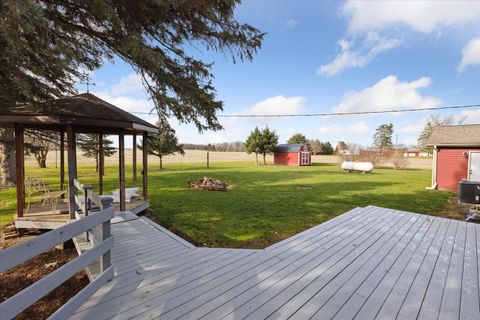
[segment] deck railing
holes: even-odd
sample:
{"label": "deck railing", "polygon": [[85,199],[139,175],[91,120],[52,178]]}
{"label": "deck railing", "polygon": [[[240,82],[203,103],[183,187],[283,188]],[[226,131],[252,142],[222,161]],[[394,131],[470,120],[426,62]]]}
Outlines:
{"label": "deck railing", "polygon": [[[85,185],[81,183],[76,179],[74,179],[74,186],[78,191],[75,197],[75,201],[77,206],[79,210],[75,212],[75,217],[77,220],[81,219],[83,213],[83,217],[88,217],[90,212],[95,211],[103,210],[104,208],[101,199],[98,195],[93,192],[93,187],[89,185]],[[93,246],[97,240],[98,241],[99,236],[96,228],[85,231],[85,240],[90,242]]]}
{"label": "deck railing", "polygon": [[91,282],[52,315],[49,319],[64,319],[72,313],[90,297],[100,287],[113,278],[114,270],[111,264],[111,249],[113,248],[114,240],[111,234],[111,220],[114,216],[114,207],[102,208],[100,198],[92,193],[87,192],[87,200],[96,202],[96,205],[100,205],[100,210],[88,216],[88,205],[85,216],[78,216],[77,219],[61,227],[43,234],[35,238],[6,249],[0,251],[0,272],[4,272],[38,255],[83,233],[87,234],[92,230],[100,229],[100,233],[92,232],[92,247],[82,254],[0,304],[0,319],[4,320],[13,318],[87,266],[100,259],[101,273]]}

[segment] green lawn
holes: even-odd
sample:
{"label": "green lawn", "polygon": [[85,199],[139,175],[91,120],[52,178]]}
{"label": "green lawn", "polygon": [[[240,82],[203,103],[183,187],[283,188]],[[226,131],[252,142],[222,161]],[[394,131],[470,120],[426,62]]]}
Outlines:
{"label": "green lawn", "polygon": [[[422,170],[411,170],[397,171],[390,169],[376,169],[372,174],[343,173],[339,171],[337,165],[316,165],[309,167],[256,166],[243,162],[241,163],[216,163],[210,170],[196,164],[179,165],[167,164],[167,168],[160,172],[154,165],[150,173],[150,202],[157,222],[196,244],[223,247],[263,247],[327,220],[346,211],[358,206],[374,205],[422,213],[434,214],[444,208],[451,193],[447,192],[426,190],[430,182],[430,171]],[[187,179],[195,180],[205,175],[224,180],[235,186],[227,192],[212,192],[186,188]],[[0,191],[0,199],[4,202],[0,210],[0,222],[6,223],[11,220],[15,196],[13,189]],[[58,178],[56,169],[29,169],[29,173],[43,177],[53,183]],[[79,177],[82,182],[96,184],[96,176],[91,167],[79,167]],[[117,167],[107,167],[106,174],[107,190],[116,188]]]}

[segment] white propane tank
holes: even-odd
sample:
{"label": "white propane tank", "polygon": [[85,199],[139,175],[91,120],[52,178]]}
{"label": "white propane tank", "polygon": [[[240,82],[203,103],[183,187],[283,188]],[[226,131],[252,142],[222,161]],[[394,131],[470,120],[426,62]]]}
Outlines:
{"label": "white propane tank", "polygon": [[374,168],[374,165],[370,162],[359,162],[345,161],[341,163],[341,168],[346,171],[359,171],[365,173],[371,172]]}

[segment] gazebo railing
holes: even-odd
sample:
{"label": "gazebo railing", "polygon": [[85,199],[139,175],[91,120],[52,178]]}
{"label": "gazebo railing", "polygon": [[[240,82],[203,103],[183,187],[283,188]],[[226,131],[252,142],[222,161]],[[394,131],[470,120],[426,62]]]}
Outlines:
{"label": "gazebo railing", "polygon": [[114,243],[114,239],[110,232],[111,220],[114,216],[114,208],[110,207],[66,224],[61,227],[43,234],[35,238],[6,249],[0,251],[0,272],[4,272],[48,250],[96,227],[101,225],[101,236],[89,250],[54,271],[11,297],[0,304],[0,319],[11,319],[56,288],[87,266],[100,259],[101,263],[101,273],[91,282],[52,315],[49,319],[63,319],[67,317],[88,299],[91,295],[108,281],[113,278],[114,270],[110,262],[111,252]]}

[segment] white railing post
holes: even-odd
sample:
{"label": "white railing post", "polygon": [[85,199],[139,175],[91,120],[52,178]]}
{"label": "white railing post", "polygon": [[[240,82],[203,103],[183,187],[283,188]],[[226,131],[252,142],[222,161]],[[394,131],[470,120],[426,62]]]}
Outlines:
{"label": "white railing post", "polygon": [[[89,211],[91,208],[91,202],[89,198],[89,190],[93,189],[92,188],[92,186],[86,186],[84,185],[83,187],[84,203],[83,209],[85,217],[88,217]],[[85,234],[85,239],[86,241],[90,241],[89,238],[89,232],[91,232],[91,230],[88,230]]]}
{"label": "white railing post", "polygon": [[[111,250],[109,250],[103,254],[101,260],[101,271],[104,272],[110,267],[111,263]],[[110,238],[111,234],[111,220],[106,220],[102,225],[102,233],[101,238],[102,236],[102,241],[104,241],[109,238]],[[113,208],[109,208],[108,210],[113,210]]]}

